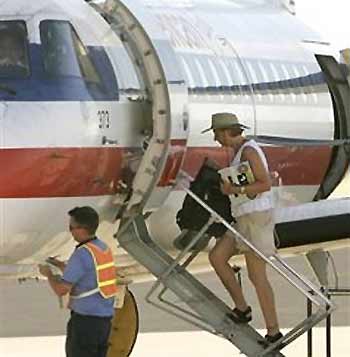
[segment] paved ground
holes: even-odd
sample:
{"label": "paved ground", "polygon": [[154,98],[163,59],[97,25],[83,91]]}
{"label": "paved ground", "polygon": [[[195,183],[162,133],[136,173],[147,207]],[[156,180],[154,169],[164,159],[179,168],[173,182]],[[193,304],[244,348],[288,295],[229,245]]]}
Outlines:
{"label": "paved ground", "polygon": [[[190,332],[146,333],[139,334],[135,347],[130,357],[238,357],[244,356],[227,341],[205,332],[197,331]],[[36,337],[0,339],[0,356],[13,357],[64,357],[64,336],[56,337]],[[334,327],[332,331],[332,357],[349,357],[350,342],[348,342],[350,328],[340,327]],[[306,336],[304,335],[283,350],[284,357],[307,357],[307,345]],[[325,340],[325,333],[324,328],[318,328],[313,330],[314,336],[314,342],[313,357],[326,357]]]}
{"label": "paved ground", "polygon": [[[3,281],[0,284],[0,337],[45,336],[56,336],[65,334],[65,324],[68,318],[68,311],[58,309],[57,300],[48,287],[46,282],[40,282],[30,281],[23,284]],[[150,289],[151,283],[137,284],[131,288],[138,302],[140,313],[140,332],[161,332],[190,331],[194,329],[191,325],[181,321],[145,303],[144,297]],[[286,283],[275,273],[271,272],[272,284],[276,293],[280,321],[283,328],[290,328],[305,317],[306,311],[306,299]],[[350,288],[350,248],[332,252],[338,273],[340,287]],[[335,301],[339,307],[333,316],[333,326],[350,327],[350,297],[338,297]],[[254,318],[253,325],[257,328],[264,328],[255,293],[247,279],[245,268],[243,270],[243,285],[245,293],[254,310]],[[224,300],[229,301],[226,293],[214,273],[210,273],[197,276],[201,281]],[[300,272],[313,279],[313,275],[303,257],[288,258],[288,262]],[[333,277],[330,273],[330,280],[333,281]]]}

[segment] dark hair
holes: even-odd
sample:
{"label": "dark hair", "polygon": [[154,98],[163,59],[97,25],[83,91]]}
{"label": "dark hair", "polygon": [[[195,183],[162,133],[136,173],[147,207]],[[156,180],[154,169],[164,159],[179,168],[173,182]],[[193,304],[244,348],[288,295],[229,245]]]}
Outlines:
{"label": "dark hair", "polygon": [[76,207],[71,210],[68,212],[69,216],[73,217],[76,222],[82,227],[86,229],[90,234],[95,234],[99,224],[99,217],[97,212],[91,207],[87,206],[82,206],[84,207]]}

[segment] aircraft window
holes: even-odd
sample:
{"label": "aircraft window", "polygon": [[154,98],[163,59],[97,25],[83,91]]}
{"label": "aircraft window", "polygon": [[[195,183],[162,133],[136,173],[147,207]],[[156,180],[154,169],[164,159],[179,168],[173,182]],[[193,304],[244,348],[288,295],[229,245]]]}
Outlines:
{"label": "aircraft window", "polygon": [[79,65],[75,51],[72,35],[71,27],[69,23],[62,21],[43,21],[40,25],[41,39],[43,51],[44,70],[49,76],[56,77],[81,77]]}
{"label": "aircraft window", "polygon": [[28,77],[30,74],[28,55],[28,43],[26,26],[24,22],[20,21],[0,21],[0,78],[19,78]]}
{"label": "aircraft window", "polygon": [[81,72],[86,82],[101,84],[101,79],[98,74],[98,73],[91,60],[89,57],[89,54],[87,49],[81,41],[77,34],[76,33],[72,27],[71,30],[74,44],[80,67]]}
{"label": "aircraft window", "polygon": [[51,77],[74,77],[83,78],[88,83],[101,84],[101,79],[90,58],[88,49],[83,44],[75,32],[70,23],[63,21],[55,21],[49,20],[47,21],[42,21],[40,25],[41,40],[43,49],[44,70]]}

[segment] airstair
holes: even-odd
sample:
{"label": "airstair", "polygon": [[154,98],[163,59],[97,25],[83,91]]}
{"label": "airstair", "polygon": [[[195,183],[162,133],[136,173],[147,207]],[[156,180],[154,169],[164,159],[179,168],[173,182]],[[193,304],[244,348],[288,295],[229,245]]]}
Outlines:
{"label": "airstair", "polygon": [[[279,351],[328,316],[335,308],[331,301],[327,298],[319,288],[286,264],[278,254],[266,256],[257,249],[238,232],[233,227],[192,192],[183,185],[183,189],[210,213],[210,219],[202,229],[176,258],[171,257],[154,242],[148,232],[144,217],[140,213],[124,219],[116,236],[121,246],[139,262],[146,267],[157,279],[147,296],[147,301],[161,309],[170,313],[202,329],[229,340],[244,354],[249,357],[277,356],[281,357],[284,355]],[[317,307],[317,311],[301,322],[277,342],[266,347],[261,342],[263,337],[249,325],[235,324],[227,315],[232,310],[185,269],[199,252],[192,249],[201,238],[212,222],[218,222],[224,225],[268,264]],[[183,302],[179,304],[164,299],[164,293],[168,288]],[[158,289],[158,297],[153,298]]]}
{"label": "airstair", "polygon": [[[154,29],[145,9],[136,1],[111,0],[106,2],[106,6],[101,7],[98,1],[89,1],[90,5],[106,19],[112,30],[120,37],[134,62],[152,104],[153,134],[133,182],[132,194],[120,223],[116,237],[123,248],[141,264],[147,268],[157,279],[147,296],[147,300],[154,305],[205,330],[228,340],[248,357],[284,357],[280,350],[329,315],[334,309],[333,305],[318,288],[287,265],[278,255],[266,256],[259,251],[241,235],[226,221],[183,185],[183,189],[211,214],[209,221],[176,258],[169,255],[153,241],[148,231],[143,214],[144,208],[156,186],[166,162],[171,140],[171,123],[174,118],[183,118],[184,108],[169,103],[178,103],[180,94],[185,104],[187,89],[181,80],[175,80],[171,75],[177,71],[162,66],[156,46],[150,39],[150,34]],[[236,324],[227,316],[232,310],[185,269],[199,252],[193,249],[212,222],[220,222],[295,287],[317,306],[317,310],[278,341],[267,347],[260,343],[264,339],[254,328],[247,324]],[[169,289],[180,299],[180,304],[164,300],[164,292]],[[156,299],[152,296],[160,289]],[[143,28],[147,24],[150,33]],[[138,19],[142,19],[143,26]]]}

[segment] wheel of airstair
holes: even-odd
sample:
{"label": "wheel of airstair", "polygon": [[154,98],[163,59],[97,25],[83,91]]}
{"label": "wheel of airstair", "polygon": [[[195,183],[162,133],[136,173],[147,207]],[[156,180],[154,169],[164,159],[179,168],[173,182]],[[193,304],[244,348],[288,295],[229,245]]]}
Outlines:
{"label": "wheel of airstair", "polygon": [[115,309],[115,314],[112,323],[112,328],[109,340],[109,345],[107,357],[125,357],[130,356],[136,341],[139,328],[139,318],[136,300],[131,292],[126,288],[123,307]]}

